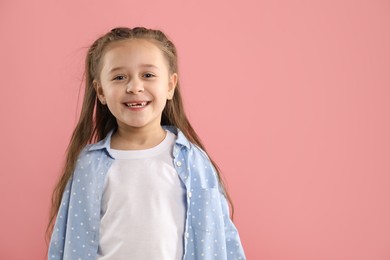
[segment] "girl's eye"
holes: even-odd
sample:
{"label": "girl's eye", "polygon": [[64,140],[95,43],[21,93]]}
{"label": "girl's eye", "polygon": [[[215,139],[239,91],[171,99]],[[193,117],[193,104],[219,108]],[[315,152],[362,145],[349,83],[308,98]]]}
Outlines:
{"label": "girl's eye", "polygon": [[154,77],[154,75],[150,73],[145,73],[143,76],[146,78],[150,78]]}
{"label": "girl's eye", "polygon": [[116,80],[120,81],[125,79],[125,76],[121,75],[119,75],[113,78],[115,79],[112,80]]}

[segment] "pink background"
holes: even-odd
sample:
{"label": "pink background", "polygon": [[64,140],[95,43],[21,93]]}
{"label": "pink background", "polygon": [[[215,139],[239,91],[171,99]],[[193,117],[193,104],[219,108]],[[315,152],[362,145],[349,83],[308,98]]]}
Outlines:
{"label": "pink background", "polygon": [[236,207],[236,222],[248,259],[281,260],[390,260],[390,252],[390,2],[383,0],[264,1],[260,0],[224,1],[191,0],[141,1],[120,0],[102,1],[91,0],[75,1],[28,1],[2,0],[0,4],[0,54],[1,112],[0,239],[0,259],[43,259],[46,252],[44,233],[47,222],[50,195],[60,171],[68,141],[76,120],[77,100],[86,49],[96,37],[115,26],[143,26],[163,29],[172,39],[179,49],[181,76],[186,108],[191,120],[214,158],[221,166]]}

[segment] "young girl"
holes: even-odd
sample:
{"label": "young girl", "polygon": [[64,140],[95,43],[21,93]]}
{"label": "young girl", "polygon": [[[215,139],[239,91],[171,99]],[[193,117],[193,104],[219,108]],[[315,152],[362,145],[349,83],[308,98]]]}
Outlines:
{"label": "young girl", "polygon": [[228,197],[215,164],[208,156],[199,138],[190,124],[184,112],[179,86],[176,49],[161,31],[142,28],[115,28],[94,42],[87,54],[85,71],[86,89],[80,119],[74,131],[68,150],[63,174],[53,194],[53,202],[49,232],[51,236],[48,259],[97,259],[101,260],[138,259],[245,259],[243,249],[236,229],[229,216]]}

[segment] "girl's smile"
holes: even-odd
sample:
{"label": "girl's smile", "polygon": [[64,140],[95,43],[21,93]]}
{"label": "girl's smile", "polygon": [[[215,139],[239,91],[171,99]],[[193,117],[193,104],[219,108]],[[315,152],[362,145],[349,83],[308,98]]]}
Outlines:
{"label": "girl's smile", "polygon": [[136,111],[140,110],[144,108],[151,103],[149,102],[151,101],[134,101],[130,102],[125,102],[124,105],[125,105],[130,109],[134,111]]}

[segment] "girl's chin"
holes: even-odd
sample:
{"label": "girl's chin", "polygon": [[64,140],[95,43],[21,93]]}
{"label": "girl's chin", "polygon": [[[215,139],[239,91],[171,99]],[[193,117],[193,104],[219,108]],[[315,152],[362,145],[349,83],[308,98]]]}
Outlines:
{"label": "girl's chin", "polygon": [[138,130],[151,129],[155,128],[156,130],[161,129],[160,120],[159,122],[141,121],[137,121],[135,122],[118,122],[118,127],[125,130],[126,129],[132,130],[136,129]]}

